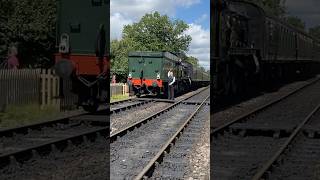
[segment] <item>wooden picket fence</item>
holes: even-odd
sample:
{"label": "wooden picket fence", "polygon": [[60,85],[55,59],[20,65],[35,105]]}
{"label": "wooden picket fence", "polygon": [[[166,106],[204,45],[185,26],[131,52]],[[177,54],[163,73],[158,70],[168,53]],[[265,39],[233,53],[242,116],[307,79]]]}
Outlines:
{"label": "wooden picket fence", "polygon": [[129,88],[127,84],[125,83],[111,83],[110,86],[110,97],[117,95],[124,95],[129,93]]}
{"label": "wooden picket fence", "polygon": [[54,71],[49,69],[48,70],[42,69],[22,69],[16,70],[0,69],[0,108],[9,105],[39,104],[41,108],[52,106],[59,108],[62,110],[74,108],[74,102],[76,102],[77,98],[75,95],[70,92],[71,86],[71,81],[63,81],[63,90],[66,98],[61,99],[59,98],[60,88],[60,78],[56,76]]}
{"label": "wooden picket fence", "polygon": [[60,107],[60,98],[57,97],[59,97],[60,79],[58,76],[56,76],[54,71],[50,69],[43,69],[42,68],[40,77],[41,85],[41,92],[40,90],[41,96],[41,100],[40,105],[41,103],[41,108],[44,108],[48,106]]}
{"label": "wooden picket fence", "polygon": [[2,69],[0,72],[0,102],[1,108],[12,104],[16,105],[29,104],[35,104],[39,103],[40,97],[40,75],[41,69],[28,69],[12,70]]}

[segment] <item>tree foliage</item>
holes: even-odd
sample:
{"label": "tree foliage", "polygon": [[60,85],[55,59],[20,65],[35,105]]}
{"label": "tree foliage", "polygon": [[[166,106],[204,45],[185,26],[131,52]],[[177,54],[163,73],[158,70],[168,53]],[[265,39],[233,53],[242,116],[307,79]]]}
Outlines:
{"label": "tree foliage", "polygon": [[0,30],[0,56],[6,56],[8,47],[13,43],[18,45],[18,57],[22,66],[47,66],[52,63],[52,56],[55,46],[55,34],[56,12],[56,0],[0,0],[0,15],[1,19]]}
{"label": "tree foliage", "polygon": [[194,66],[199,67],[199,60],[196,58],[192,56],[189,57],[188,58],[187,56],[186,61],[190,63]]}
{"label": "tree foliage", "polygon": [[313,27],[309,29],[309,34],[313,36],[319,40],[320,40],[320,25]]}
{"label": "tree foliage", "polygon": [[137,43],[142,50],[159,51],[166,51],[175,52],[179,53],[188,51],[188,48],[191,41],[191,36],[183,33],[189,28],[187,24],[181,20],[170,20],[167,15],[160,15],[157,11],[152,14],[147,14],[143,16],[139,22],[131,25],[126,25],[123,30],[123,39],[130,39],[134,42]]}
{"label": "tree foliage", "polygon": [[139,22],[129,25],[124,26],[123,31],[122,40],[113,40],[111,43],[111,72],[121,75],[122,73],[127,74],[128,68],[128,52],[133,51],[166,51],[173,52],[179,54],[185,54],[188,50],[189,46],[191,42],[191,36],[184,33],[189,28],[187,24],[181,20],[172,20],[166,15],[161,15],[157,12],[152,13],[144,15]]}
{"label": "tree foliage", "polygon": [[299,18],[294,16],[290,16],[286,18],[286,21],[293,26],[301,30],[305,30],[305,22],[304,22]]}
{"label": "tree foliage", "polygon": [[252,2],[258,5],[264,9],[268,14],[271,14],[277,17],[283,17],[286,13],[286,9],[285,4],[286,0],[248,0],[246,1]]}

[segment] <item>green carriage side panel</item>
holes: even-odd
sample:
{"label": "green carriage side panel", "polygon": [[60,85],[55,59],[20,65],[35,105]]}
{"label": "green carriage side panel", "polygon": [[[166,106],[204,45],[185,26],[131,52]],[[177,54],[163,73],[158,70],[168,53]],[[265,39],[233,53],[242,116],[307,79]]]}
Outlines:
{"label": "green carriage side panel", "polygon": [[98,31],[101,24],[103,24],[105,28],[108,37],[109,28],[109,24],[106,24],[109,22],[108,5],[108,0],[59,0],[58,3],[57,39],[57,46],[60,41],[60,36],[64,33],[68,34],[70,38],[71,53],[82,54],[95,54],[95,45]]}
{"label": "green carriage side panel", "polygon": [[156,79],[157,75],[157,73],[160,73],[160,77],[163,81],[167,81],[167,73],[171,67],[172,68],[174,69],[175,65],[175,64],[178,60],[178,57],[168,52],[130,52],[129,55],[129,72],[131,72],[133,78],[140,78],[141,74],[141,70],[143,70],[143,74],[144,78],[149,79]]}

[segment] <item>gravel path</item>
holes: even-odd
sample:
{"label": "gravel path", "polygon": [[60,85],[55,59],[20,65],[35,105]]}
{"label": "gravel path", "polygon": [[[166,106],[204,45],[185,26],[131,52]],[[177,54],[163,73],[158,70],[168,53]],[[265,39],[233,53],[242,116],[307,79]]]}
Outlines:
{"label": "gravel path", "polygon": [[320,130],[320,121],[319,123],[320,115],[319,109],[311,118],[308,123],[302,129],[304,133],[300,132],[296,137],[294,141],[290,145],[289,149],[286,149],[284,154],[281,155],[279,159],[283,159],[281,163],[273,168],[271,175],[268,179],[273,179],[282,180],[291,179],[295,180],[302,179],[311,179],[315,180],[320,179],[320,161],[319,163],[320,155],[320,141],[319,136],[310,136],[313,131],[314,135],[319,134]]}
{"label": "gravel path", "polygon": [[154,103],[149,103],[141,106],[124,111],[121,112],[116,114],[112,114],[110,117],[111,129],[111,134],[112,134],[118,130],[119,130],[133,124],[138,121],[149,116],[162,109],[163,109],[171,104],[172,103],[158,102],[152,102]]}
{"label": "gravel path", "polygon": [[107,155],[107,151],[106,140],[101,137],[95,142],[89,142],[78,147],[74,146],[69,146],[62,152],[57,151],[52,153],[48,156],[33,158],[23,164],[11,165],[4,168],[0,170],[0,179],[21,180],[21,179],[32,180],[55,180],[66,179],[89,180],[105,180],[109,179],[107,170],[109,165],[109,159]]}
{"label": "gravel path", "polygon": [[252,177],[261,166],[265,162],[278,150],[279,146],[283,143],[285,139],[275,139],[271,137],[243,137],[230,134],[226,134],[222,137],[213,139],[213,146],[211,154],[212,167],[211,171],[213,176],[212,179],[217,179],[221,180],[230,179],[251,179]]}
{"label": "gravel path", "polygon": [[175,132],[179,126],[181,126],[188,116],[190,116],[195,106],[185,105],[178,105],[173,109],[163,114],[143,125],[139,128],[135,130],[130,132],[124,136],[118,139],[110,145],[111,179],[131,179],[140,172],[145,165],[149,162],[164,144]]}
{"label": "gravel path", "polygon": [[319,163],[320,155],[320,139],[314,139],[308,138],[302,135],[299,136],[291,148],[290,152],[286,152],[288,153],[283,158],[283,163],[273,168],[271,175],[268,179],[273,180],[288,180],[286,179],[295,180],[316,180],[320,179],[320,161]]}
{"label": "gravel path", "polygon": [[[217,137],[213,137],[213,150],[211,156],[213,164],[211,171],[214,179],[251,179],[254,174],[261,168],[263,164],[267,162],[287,139],[288,134],[277,138],[267,133],[262,133],[261,131],[267,132],[271,131],[276,132],[280,129],[289,130],[286,132],[291,132],[320,102],[320,91],[317,90],[320,88],[320,82],[317,83],[305,88],[297,93],[252,117],[246,121],[232,125],[230,129],[236,129],[240,130],[247,129],[254,129],[258,132],[254,134],[246,134],[246,136],[242,136],[230,133],[236,131],[226,132],[224,134]],[[248,107],[256,107],[258,103],[271,101],[270,99],[278,97],[283,93],[288,93],[291,89],[295,89],[302,86],[305,82],[290,84],[282,91],[275,95],[267,96],[264,97],[258,101],[249,101]],[[284,166],[283,171],[276,174],[269,179],[276,179],[282,177],[278,179],[294,179],[294,176],[288,176],[291,163],[299,164],[304,162],[297,157],[298,161],[293,160],[288,162],[288,166]],[[241,108],[234,110],[226,110],[226,112],[219,112],[222,114],[227,112],[231,113],[230,117],[234,116],[243,110]],[[298,150],[297,154],[304,154],[304,152]],[[300,172],[293,170],[291,173],[296,174]],[[311,176],[308,176],[300,179],[310,179]],[[285,176],[280,176],[280,174],[285,172],[286,170]],[[304,139],[302,142],[308,143],[308,141]],[[220,115],[221,123],[223,120]],[[314,151],[309,152],[314,154]]]}

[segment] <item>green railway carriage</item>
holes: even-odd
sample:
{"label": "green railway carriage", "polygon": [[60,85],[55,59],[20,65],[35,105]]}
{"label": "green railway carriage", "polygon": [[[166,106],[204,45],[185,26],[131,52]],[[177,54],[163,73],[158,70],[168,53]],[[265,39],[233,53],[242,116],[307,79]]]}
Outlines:
{"label": "green railway carriage", "polygon": [[167,75],[169,70],[172,69],[176,79],[175,86],[175,93],[179,93],[178,94],[189,91],[196,86],[200,85],[199,80],[209,82],[209,80],[200,70],[196,71],[193,71],[193,67],[190,63],[183,61],[175,55],[169,52],[129,52],[129,73],[128,82],[132,91],[138,96],[143,94],[154,95],[162,95],[167,96],[168,82],[168,77]]}
{"label": "green railway carriage", "polygon": [[194,86],[198,87],[203,86],[204,86],[208,85],[208,81],[210,81],[210,77],[209,73],[206,72],[202,69],[198,67],[193,67],[192,74],[192,79]]}

